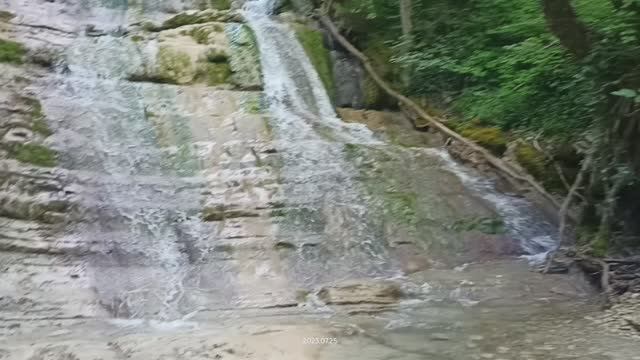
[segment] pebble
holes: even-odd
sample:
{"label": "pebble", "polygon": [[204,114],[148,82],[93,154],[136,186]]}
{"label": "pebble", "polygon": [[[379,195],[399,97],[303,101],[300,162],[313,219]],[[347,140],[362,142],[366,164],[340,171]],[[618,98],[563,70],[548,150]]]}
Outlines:
{"label": "pebble", "polygon": [[501,346],[497,348],[497,352],[503,354],[508,352],[510,348]]}
{"label": "pebble", "polygon": [[478,335],[473,335],[469,337],[470,340],[475,341],[479,341],[484,339],[484,336]]}
{"label": "pebble", "polygon": [[488,353],[483,353],[482,355],[481,353],[481,358],[486,359],[492,359],[494,358],[494,354]]}

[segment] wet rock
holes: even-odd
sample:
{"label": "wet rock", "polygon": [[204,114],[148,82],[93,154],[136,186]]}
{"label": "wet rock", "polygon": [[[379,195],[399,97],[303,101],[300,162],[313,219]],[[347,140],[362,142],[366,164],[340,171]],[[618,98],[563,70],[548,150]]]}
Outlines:
{"label": "wet rock", "polygon": [[436,334],[432,334],[428,337],[432,340],[441,341],[447,341],[451,339],[450,335],[437,333]]}
{"label": "wet rock", "polygon": [[368,303],[373,304],[393,304],[398,302],[404,295],[398,284],[387,281],[367,281],[362,282],[341,284],[322,288],[317,295],[323,302],[333,305],[345,305],[364,304]]}
{"label": "wet rock", "polygon": [[28,129],[19,127],[15,127],[6,132],[3,138],[2,137],[2,142],[8,144],[22,144],[27,142],[31,140],[33,136],[32,131]]}

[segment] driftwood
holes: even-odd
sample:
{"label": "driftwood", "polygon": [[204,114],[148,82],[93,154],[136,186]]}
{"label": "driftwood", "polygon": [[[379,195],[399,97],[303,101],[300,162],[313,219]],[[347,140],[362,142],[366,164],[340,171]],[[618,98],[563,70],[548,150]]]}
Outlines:
{"label": "driftwood", "polygon": [[341,35],[339,30],[327,15],[329,9],[325,8],[318,16],[320,21],[337,41],[351,54],[359,60],[369,75],[379,87],[403,105],[427,121],[435,129],[444,135],[458,141],[474,151],[480,154],[487,162],[501,173],[514,180],[516,180],[527,185],[539,194],[558,210],[562,207],[556,198],[547,192],[542,185],[537,182],[530,176],[526,176],[521,174],[514,168],[504,161],[493,155],[486,149],[450,129],[435,117],[430,115],[417,104],[391,87],[386,81],[382,79],[373,66],[369,58],[352,45],[345,37]]}
{"label": "driftwood", "polygon": [[543,272],[547,273],[550,268],[557,251],[563,244],[565,236],[568,211],[575,194],[582,184],[585,175],[591,164],[592,156],[590,155],[585,159],[577,176],[561,206],[559,213],[559,219],[558,240],[556,248],[548,254],[545,267]]}

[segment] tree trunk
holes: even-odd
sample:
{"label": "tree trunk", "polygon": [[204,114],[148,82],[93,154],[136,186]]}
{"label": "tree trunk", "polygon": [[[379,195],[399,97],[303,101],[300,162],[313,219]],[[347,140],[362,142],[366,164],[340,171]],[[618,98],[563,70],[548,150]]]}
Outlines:
{"label": "tree trunk", "polygon": [[413,30],[412,13],[413,15],[412,6],[412,0],[400,0],[400,12],[402,31],[402,36],[406,37],[410,36]]}
{"label": "tree trunk", "polygon": [[[406,55],[411,49],[411,34],[413,30],[412,13],[413,15],[412,6],[412,0],[400,0],[400,14],[402,31],[403,41],[405,42],[402,50]],[[405,87],[409,86],[410,80],[410,76],[409,69],[403,68],[401,71],[400,75],[403,86]]]}
{"label": "tree trunk", "polygon": [[573,54],[576,58],[581,59],[587,55],[591,47],[589,36],[589,32],[586,26],[578,19],[575,11],[571,4],[571,0],[542,0],[545,17],[548,25],[551,31],[559,40],[562,45]]}

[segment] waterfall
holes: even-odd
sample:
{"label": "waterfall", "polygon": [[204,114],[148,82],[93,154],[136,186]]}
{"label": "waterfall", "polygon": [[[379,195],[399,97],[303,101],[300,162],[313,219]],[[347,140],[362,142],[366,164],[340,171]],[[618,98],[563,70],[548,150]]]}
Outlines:
{"label": "waterfall", "polygon": [[[353,173],[352,165],[342,160],[340,154],[346,142],[386,148],[385,143],[376,139],[371,132],[364,128],[343,123],[336,115],[330,100],[318,75],[292,30],[284,23],[279,22],[272,16],[277,4],[275,0],[251,0],[245,3],[244,12],[249,24],[255,32],[259,45],[265,85],[265,92],[277,138],[285,158],[285,176],[305,180],[298,182],[295,193],[299,194],[299,202],[304,203],[306,198],[320,195],[325,199],[348,199],[351,205],[367,207],[357,195],[359,185],[352,183]],[[500,193],[491,181],[472,174],[454,161],[444,150],[428,151],[433,156],[441,159],[441,166],[458,177],[465,187],[491,205],[503,219],[509,235],[519,240],[524,252],[537,260],[553,247],[556,239],[555,229],[535,207],[525,199]],[[318,187],[319,181],[327,172],[318,172],[317,163],[331,164],[335,167],[328,172],[342,173],[340,185],[334,182],[327,193]],[[333,142],[324,140],[317,128],[330,129]]]}

